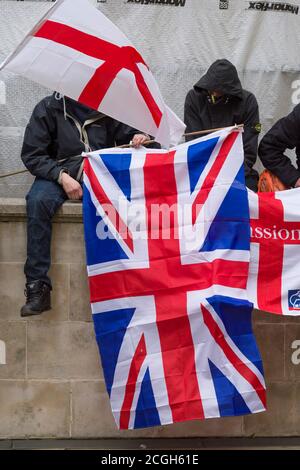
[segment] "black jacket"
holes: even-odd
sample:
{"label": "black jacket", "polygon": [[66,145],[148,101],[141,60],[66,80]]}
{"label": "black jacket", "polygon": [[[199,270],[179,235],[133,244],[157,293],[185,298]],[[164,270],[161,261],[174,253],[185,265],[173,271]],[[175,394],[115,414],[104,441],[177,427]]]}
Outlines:
{"label": "black jacket", "polygon": [[129,143],[133,136],[138,131],[109,117],[92,110],[68,98],[64,98],[55,93],[45,98],[36,105],[26,129],[21,154],[22,161],[28,170],[35,176],[49,180],[57,181],[61,170],[66,168],[73,177],[79,179],[80,168],[82,161],[81,153],[85,151],[96,150]]}
{"label": "black jacket", "polygon": [[[243,137],[245,160],[245,173],[247,186],[253,190],[257,190],[258,173],[253,168],[257,158],[258,135],[260,130],[259,121],[259,111],[257,102],[255,96],[242,88],[236,69],[229,61],[224,59],[216,61],[212,64],[205,75],[195,84],[193,89],[188,92],[185,103],[184,116],[184,121],[187,126],[186,133],[208,129],[231,126],[237,124],[244,124],[244,130]],[[212,104],[207,90],[223,92],[224,96],[218,103]],[[187,140],[191,140],[196,137],[187,138]]]}
{"label": "black jacket", "polygon": [[[279,120],[267,133],[263,138],[259,147],[259,155],[264,166],[273,173],[287,186],[293,187],[298,179],[300,178],[300,105],[297,105],[289,115]],[[297,164],[297,170],[292,163],[289,157],[284,154],[286,149],[295,149],[296,150]]]}

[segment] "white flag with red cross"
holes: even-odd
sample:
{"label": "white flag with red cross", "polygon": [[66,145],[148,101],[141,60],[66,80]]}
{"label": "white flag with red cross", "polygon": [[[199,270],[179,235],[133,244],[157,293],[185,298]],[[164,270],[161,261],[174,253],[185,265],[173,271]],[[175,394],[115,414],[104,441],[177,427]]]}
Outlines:
{"label": "white flag with red cross", "polygon": [[48,88],[55,90],[107,115],[155,137],[156,141],[167,147],[177,144],[184,133],[185,125],[165,104],[157,84],[145,61],[126,36],[107,18],[87,0],[58,0],[48,12],[29,33],[17,48],[0,67],[26,77]]}
{"label": "white flag with red cross", "polygon": [[251,222],[251,244],[250,265],[248,283],[248,294],[255,307],[265,311],[281,315],[300,315],[300,212],[299,208],[300,188],[273,193],[254,193],[248,190]]}

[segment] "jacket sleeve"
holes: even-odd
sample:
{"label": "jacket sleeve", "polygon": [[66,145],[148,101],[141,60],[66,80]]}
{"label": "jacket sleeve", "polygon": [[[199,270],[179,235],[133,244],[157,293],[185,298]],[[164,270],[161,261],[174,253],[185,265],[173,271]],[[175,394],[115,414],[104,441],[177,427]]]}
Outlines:
{"label": "jacket sleeve", "polygon": [[[196,106],[196,100],[191,96],[194,94],[194,90],[190,90],[187,95],[186,98],[184,108],[184,122],[187,126],[185,132],[188,133],[198,131],[200,130],[199,119]],[[186,136],[185,139],[187,141],[193,140],[196,136]]]}
{"label": "jacket sleeve", "polygon": [[[114,139],[116,143],[116,146],[129,144],[130,142],[133,138],[135,134],[146,134],[143,132],[138,130],[117,121],[114,121],[115,128],[114,131]],[[160,148],[160,145],[155,142],[146,147],[153,148]],[[152,136],[150,136],[150,140],[153,140]]]}
{"label": "jacket sleeve", "polygon": [[259,130],[257,130],[256,126],[259,125],[259,110],[257,101],[254,95],[250,94],[245,105],[245,112],[243,121],[244,125],[243,139],[244,155],[244,163],[246,182],[247,178],[253,176],[254,171],[252,169],[257,160],[258,146],[258,142]]}
{"label": "jacket sleeve", "polygon": [[267,133],[262,140],[259,147],[259,155],[264,166],[273,173],[287,186],[294,186],[296,182],[300,177],[300,173],[293,165],[289,157],[284,154],[286,149],[292,149],[299,146],[300,142],[300,105],[297,105],[289,115],[279,120]]}
{"label": "jacket sleeve", "polygon": [[30,172],[34,176],[53,181],[58,181],[59,175],[62,168],[49,154],[49,149],[52,143],[52,138],[51,134],[54,132],[55,126],[54,122],[51,117],[46,104],[45,99],[35,107],[25,131],[24,139],[21,154],[21,158],[25,166]]}
{"label": "jacket sleeve", "polygon": [[134,135],[139,132],[137,130],[127,125],[117,121],[113,121],[113,129],[114,139],[116,143],[117,146],[128,144],[132,139]]}

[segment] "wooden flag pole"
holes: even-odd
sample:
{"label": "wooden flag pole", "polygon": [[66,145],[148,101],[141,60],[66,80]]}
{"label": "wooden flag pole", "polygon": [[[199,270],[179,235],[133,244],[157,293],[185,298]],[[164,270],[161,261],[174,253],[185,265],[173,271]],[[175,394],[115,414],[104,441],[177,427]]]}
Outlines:
{"label": "wooden flag pole", "polygon": [[[224,127],[222,128],[218,128],[199,131],[192,132],[184,134],[183,137],[202,135],[211,133],[223,130],[228,129],[228,127]],[[0,179],[21,174],[28,172],[28,170],[26,169],[21,169],[23,170],[19,170],[12,172],[1,174],[0,175]],[[124,145],[119,146],[116,148],[124,148],[133,147],[133,145],[131,144],[126,144]],[[234,126],[235,129],[242,129],[244,128],[244,124],[239,124]],[[155,142],[154,140],[149,140],[144,143],[144,145],[148,145]]]}
{"label": "wooden flag pole", "polygon": [[[233,127],[238,130],[238,129],[242,129],[244,128],[244,124],[236,124],[235,126],[231,126],[218,128],[204,130],[200,131],[196,131],[188,133],[183,134],[183,137],[195,136],[199,135],[203,135],[219,131],[227,129]],[[143,145],[148,145],[155,142],[154,140],[148,140],[150,141],[146,141]],[[128,148],[128,144],[124,144],[126,145],[119,146],[118,148]],[[129,144],[129,147],[133,147],[132,144]]]}

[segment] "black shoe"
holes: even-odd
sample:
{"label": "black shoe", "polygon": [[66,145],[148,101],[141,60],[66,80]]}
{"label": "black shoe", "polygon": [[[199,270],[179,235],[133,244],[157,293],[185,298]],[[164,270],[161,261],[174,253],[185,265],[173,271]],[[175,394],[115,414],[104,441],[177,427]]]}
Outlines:
{"label": "black shoe", "polygon": [[21,309],[21,317],[25,317],[34,315],[38,315],[45,311],[51,310],[51,300],[50,295],[51,287],[47,284],[42,281],[38,280],[26,284],[26,287],[24,293],[27,298],[26,303]]}

